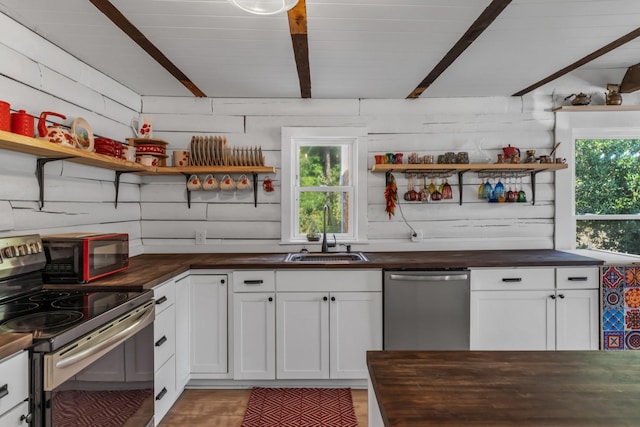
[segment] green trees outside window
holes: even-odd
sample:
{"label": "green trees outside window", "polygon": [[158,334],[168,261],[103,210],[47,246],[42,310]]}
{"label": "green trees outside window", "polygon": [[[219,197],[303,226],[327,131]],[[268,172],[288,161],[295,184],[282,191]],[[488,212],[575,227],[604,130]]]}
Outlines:
{"label": "green trees outside window", "polygon": [[324,206],[329,205],[327,217],[327,233],[343,234],[349,232],[348,220],[349,210],[349,150],[341,145],[312,146],[300,146],[298,159],[299,169],[298,185],[300,190],[298,199],[299,225],[298,232],[303,235],[311,233],[318,233],[322,232]]}
{"label": "green trees outside window", "polygon": [[576,183],[575,194],[575,211],[577,222],[576,236],[578,248],[593,248],[627,253],[640,254],[640,139],[576,139],[575,172]]}

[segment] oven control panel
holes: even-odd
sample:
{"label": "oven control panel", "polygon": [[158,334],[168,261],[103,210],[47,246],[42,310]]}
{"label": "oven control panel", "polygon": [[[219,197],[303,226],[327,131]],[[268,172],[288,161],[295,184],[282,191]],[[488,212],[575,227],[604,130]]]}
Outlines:
{"label": "oven control panel", "polygon": [[[12,270],[18,267],[29,270],[42,268],[41,264],[46,262],[41,237],[37,235],[29,235],[0,238],[0,278],[6,276],[8,271]],[[12,275],[17,272],[12,271]]]}

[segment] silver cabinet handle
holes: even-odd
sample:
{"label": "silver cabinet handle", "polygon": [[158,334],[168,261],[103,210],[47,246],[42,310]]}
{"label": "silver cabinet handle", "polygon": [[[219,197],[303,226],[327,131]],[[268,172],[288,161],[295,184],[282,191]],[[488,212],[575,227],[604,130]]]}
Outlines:
{"label": "silver cabinet handle", "polygon": [[414,275],[394,274],[390,274],[389,278],[393,280],[408,281],[449,281],[468,280],[468,274],[437,275]]}

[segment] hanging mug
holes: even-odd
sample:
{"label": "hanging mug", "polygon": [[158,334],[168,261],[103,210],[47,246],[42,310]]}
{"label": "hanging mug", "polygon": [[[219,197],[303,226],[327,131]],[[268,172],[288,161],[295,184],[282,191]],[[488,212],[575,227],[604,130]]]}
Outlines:
{"label": "hanging mug", "polygon": [[243,174],[244,175],[241,175],[237,182],[237,189],[240,190],[251,190],[252,188],[252,184],[250,180]]}
{"label": "hanging mug", "polygon": [[208,174],[204,179],[202,183],[202,189],[208,191],[217,190],[220,188],[218,182],[215,177],[211,174]]}
{"label": "hanging mug", "polygon": [[191,175],[187,183],[187,189],[190,191],[197,191],[202,189],[202,185],[197,175]]}
{"label": "hanging mug", "polygon": [[235,191],[236,189],[236,184],[234,180],[228,175],[225,175],[220,182],[220,189],[226,191]]}
{"label": "hanging mug", "polygon": [[141,138],[148,139],[152,138],[152,119],[149,117],[143,117],[141,118],[133,118],[131,122],[131,126],[134,133],[137,138]]}
{"label": "hanging mug", "polygon": [[274,190],[273,182],[272,181],[270,177],[265,177],[263,183],[263,188],[265,192],[273,192]]}

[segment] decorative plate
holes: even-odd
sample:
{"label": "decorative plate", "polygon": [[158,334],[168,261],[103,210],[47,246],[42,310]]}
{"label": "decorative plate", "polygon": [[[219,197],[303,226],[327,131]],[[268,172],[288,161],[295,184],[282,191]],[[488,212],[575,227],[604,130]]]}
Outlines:
{"label": "decorative plate", "polygon": [[81,117],[77,117],[73,122],[71,128],[71,133],[75,143],[76,147],[80,148],[87,151],[94,152],[94,137],[92,129],[87,120]]}

